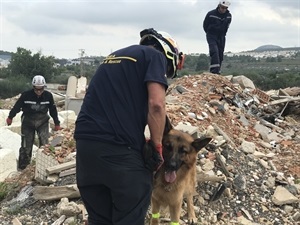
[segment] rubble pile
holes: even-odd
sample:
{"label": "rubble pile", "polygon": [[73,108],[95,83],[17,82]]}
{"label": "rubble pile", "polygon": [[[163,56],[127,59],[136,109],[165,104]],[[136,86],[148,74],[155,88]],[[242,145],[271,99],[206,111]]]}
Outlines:
{"label": "rubble pile", "polygon": [[[198,75],[186,76],[175,80],[169,87],[166,99],[168,116],[174,126],[188,127],[197,136],[207,135],[213,137],[212,142],[204,149],[199,152],[197,164],[197,190],[194,196],[196,213],[200,225],[238,224],[253,225],[257,224],[288,225],[300,224],[300,145],[299,104],[300,100],[298,88],[290,88],[276,91],[264,92],[256,88],[252,82],[244,76],[227,77],[206,73]],[[12,210],[12,205],[16,205],[16,196],[1,202],[2,211],[0,217],[2,224],[11,224],[12,220],[21,222],[21,224],[82,224],[87,217],[79,197],[71,197],[76,195],[78,190],[73,186],[76,182],[74,168],[70,168],[70,162],[63,159],[69,153],[75,153],[74,144],[71,138],[74,127],[62,130],[59,134],[62,138],[53,145],[54,149],[48,146],[42,151],[46,154],[52,154],[60,163],[59,168],[48,168],[47,172],[52,171],[45,183],[37,183],[34,179],[33,170],[28,168],[17,178],[10,178],[24,181],[19,177],[26,177],[24,173],[32,175],[24,187],[25,191],[20,190],[20,193],[27,193],[27,200],[22,203],[22,213],[16,214],[9,214],[4,210]],[[186,224],[187,219],[185,202],[183,206],[181,224]],[[161,224],[169,224],[168,214],[164,213]],[[60,188],[61,192],[66,193],[64,198],[53,188]],[[151,215],[150,209],[146,219],[146,225]],[[34,187],[28,190],[28,186]]]}
{"label": "rubble pile", "polygon": [[[170,86],[167,97],[167,108],[168,114],[173,124],[188,124],[198,128],[201,135],[209,135],[214,137],[214,141],[199,154],[198,171],[198,183],[196,199],[199,209],[199,221],[204,224],[299,224],[300,165],[299,156],[300,151],[299,114],[287,114],[293,112],[297,112],[300,100],[298,96],[294,97],[281,90],[279,94],[284,93],[284,97],[276,94],[269,95],[255,88],[253,84],[242,76],[234,78],[218,76],[207,73],[201,75],[184,77],[176,81]],[[284,111],[289,107],[289,112]]]}
{"label": "rubble pile", "polygon": [[[297,106],[294,108],[290,107],[289,112],[296,112],[298,107],[300,107],[300,97],[285,96],[289,101],[282,101],[282,96],[268,95],[257,89],[246,88],[244,83],[249,82],[248,80],[238,83],[233,83],[231,77],[216,76],[209,73],[200,75],[190,76],[179,79],[169,87],[167,98],[167,112],[173,124],[183,123],[198,127],[204,135],[211,125],[219,134],[224,136],[232,147],[238,148],[243,141],[254,142],[256,150],[262,153],[272,153],[277,156],[272,159],[278,170],[299,179],[300,177],[300,167],[299,158],[295,157],[300,150],[300,136],[299,132],[300,126],[300,111],[296,114],[289,114],[283,117],[286,108],[286,103]],[[282,103],[274,104],[274,102],[278,102],[277,98],[281,99]],[[259,95],[253,93],[261,92]],[[247,86],[253,86],[252,83]],[[292,99],[296,99],[295,103]]]}

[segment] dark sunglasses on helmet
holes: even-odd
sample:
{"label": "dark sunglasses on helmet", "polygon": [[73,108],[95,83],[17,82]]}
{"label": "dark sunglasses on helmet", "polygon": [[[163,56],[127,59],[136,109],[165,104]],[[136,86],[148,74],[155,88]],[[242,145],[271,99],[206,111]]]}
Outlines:
{"label": "dark sunglasses on helmet", "polygon": [[33,87],[35,91],[39,92],[44,91],[44,87]]}

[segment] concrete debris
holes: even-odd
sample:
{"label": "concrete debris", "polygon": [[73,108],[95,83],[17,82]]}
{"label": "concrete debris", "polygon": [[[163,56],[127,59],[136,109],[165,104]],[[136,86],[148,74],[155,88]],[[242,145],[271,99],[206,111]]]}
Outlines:
{"label": "concrete debris", "polygon": [[59,225],[63,224],[66,219],[66,216],[65,215],[61,215],[63,216],[59,217],[59,219],[58,219],[53,223],[50,225]]}
{"label": "concrete debris", "polygon": [[64,197],[65,198],[62,198],[57,206],[57,214],[60,215],[72,216],[77,215],[80,213],[81,213],[81,208],[74,202],[69,202],[69,199]]}
{"label": "concrete debris", "polygon": [[[204,73],[199,75],[185,76],[172,81],[167,92],[166,101],[166,109],[171,122],[176,128],[189,133],[196,138],[206,134],[214,138],[212,142],[204,149],[199,152],[197,164],[197,190],[194,197],[196,213],[199,222],[203,225],[228,225],[232,224],[271,225],[283,224],[288,225],[300,224],[300,126],[299,87],[291,88],[265,92],[256,88],[252,81],[244,76],[233,77],[229,76],[225,77],[208,73]],[[81,199],[68,196],[70,192],[66,191],[65,195],[52,190],[59,187],[65,189],[76,184],[76,179],[74,158],[76,151],[73,136],[75,116],[70,119],[68,111],[65,121],[64,129],[52,134],[52,145],[42,147],[38,152],[56,161],[56,165],[46,166],[42,168],[40,183],[32,182],[32,187],[42,200],[38,200],[24,209],[22,216],[13,216],[9,214],[0,214],[0,218],[4,225],[10,224],[13,219],[22,223],[41,224],[73,224],[75,219],[78,224],[83,224],[87,217]],[[185,201],[182,208],[181,224],[187,224]],[[162,214],[164,219],[161,224],[169,223],[168,215]],[[4,210],[8,201],[1,201],[1,205]],[[150,211],[145,219],[147,224],[150,217]],[[146,127],[145,136],[149,138],[149,132]],[[56,201],[44,200],[56,198]]]}
{"label": "concrete debris", "polygon": [[298,203],[300,202],[300,199],[296,197],[288,190],[284,187],[280,186],[277,186],[275,190],[273,197],[272,195],[272,200],[275,205],[285,205],[289,204]]}

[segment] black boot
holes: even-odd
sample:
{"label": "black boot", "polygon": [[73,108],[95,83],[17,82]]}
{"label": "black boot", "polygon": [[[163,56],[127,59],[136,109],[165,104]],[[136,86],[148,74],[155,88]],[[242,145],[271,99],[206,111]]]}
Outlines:
{"label": "black boot", "polygon": [[28,165],[30,164],[30,157],[28,157],[28,155],[24,152],[26,151],[21,151],[25,149],[20,150],[22,149],[20,149],[19,153],[19,157],[17,167],[18,170],[24,170],[27,166]]}

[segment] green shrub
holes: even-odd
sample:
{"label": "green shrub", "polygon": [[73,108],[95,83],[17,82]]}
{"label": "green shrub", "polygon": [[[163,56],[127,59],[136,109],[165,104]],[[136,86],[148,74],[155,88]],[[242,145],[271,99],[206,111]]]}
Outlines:
{"label": "green shrub", "polygon": [[6,98],[10,98],[19,94],[31,88],[32,87],[30,81],[28,81],[28,78],[21,76],[13,76],[15,77],[10,77],[4,80],[1,80],[0,83],[0,98],[2,99]]}
{"label": "green shrub", "polygon": [[1,182],[0,185],[0,201],[1,201],[8,195],[9,191],[9,186],[5,183]]}
{"label": "green shrub", "polygon": [[63,74],[61,75],[55,76],[51,78],[51,83],[65,84],[65,86],[68,82],[68,79],[71,75],[72,74],[68,75]]}

